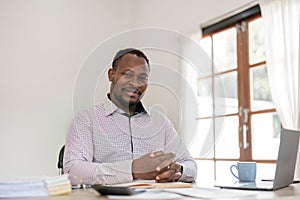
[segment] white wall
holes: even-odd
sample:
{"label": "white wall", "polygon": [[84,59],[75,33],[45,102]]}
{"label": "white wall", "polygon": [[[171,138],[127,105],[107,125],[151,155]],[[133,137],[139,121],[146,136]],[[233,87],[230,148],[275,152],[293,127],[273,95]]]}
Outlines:
{"label": "white wall", "polygon": [[58,149],[64,142],[64,138],[72,116],[72,92],[76,75],[83,60],[96,45],[111,35],[127,29],[127,1],[96,0],[92,1],[66,0],[0,0],[0,67],[0,91],[1,97],[0,102],[0,177],[43,175],[53,175],[57,174],[56,164]]}
{"label": "white wall", "polygon": [[[199,30],[199,24],[228,12],[245,4],[251,0],[228,0],[224,1],[214,0],[207,1],[197,0],[103,0],[0,0],[0,136],[0,178],[24,176],[53,175],[57,174],[56,162],[59,147],[64,144],[65,135],[72,117],[72,98],[73,86],[78,72],[83,61],[96,46],[111,36],[130,29],[153,26],[172,29],[189,35]],[[170,55],[161,56],[156,52],[149,52],[150,58],[154,62],[170,66],[179,71],[180,60]],[[176,126],[179,120],[175,117],[180,110],[172,110],[165,99],[166,108]],[[145,100],[150,104],[157,101],[157,97],[151,98],[150,94]],[[163,94],[159,88],[157,92]],[[106,94],[106,89],[101,92]]]}

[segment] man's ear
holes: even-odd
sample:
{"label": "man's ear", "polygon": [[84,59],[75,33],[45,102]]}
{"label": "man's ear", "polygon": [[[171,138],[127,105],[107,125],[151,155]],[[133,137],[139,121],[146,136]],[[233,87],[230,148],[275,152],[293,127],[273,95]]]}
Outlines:
{"label": "man's ear", "polygon": [[115,72],[111,67],[108,71],[108,78],[111,83],[114,77],[115,73]]}

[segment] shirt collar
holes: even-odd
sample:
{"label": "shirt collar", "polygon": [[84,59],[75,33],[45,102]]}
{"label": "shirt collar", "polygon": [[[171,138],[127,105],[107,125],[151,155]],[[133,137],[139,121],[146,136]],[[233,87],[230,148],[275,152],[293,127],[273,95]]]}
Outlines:
{"label": "shirt collar", "polygon": [[[113,114],[115,112],[122,113],[120,114],[125,114],[126,112],[116,106],[110,99],[110,95],[108,92],[107,97],[104,105],[105,111],[105,116],[107,116]],[[134,115],[139,114],[144,112],[148,114],[149,114],[149,111],[145,108],[141,102],[140,101],[137,105],[136,111]]]}

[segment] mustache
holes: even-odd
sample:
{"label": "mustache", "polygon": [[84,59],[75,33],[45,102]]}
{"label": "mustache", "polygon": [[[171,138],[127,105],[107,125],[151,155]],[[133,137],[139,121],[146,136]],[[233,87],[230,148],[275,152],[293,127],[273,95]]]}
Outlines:
{"label": "mustache", "polygon": [[125,87],[121,90],[126,91],[127,91],[141,95],[142,93],[139,89],[131,86],[127,86],[129,87]]}

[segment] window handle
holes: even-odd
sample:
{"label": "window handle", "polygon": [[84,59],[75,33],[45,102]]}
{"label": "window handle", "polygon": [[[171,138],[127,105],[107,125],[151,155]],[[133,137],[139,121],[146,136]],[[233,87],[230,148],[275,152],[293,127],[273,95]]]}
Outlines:
{"label": "window handle", "polygon": [[250,109],[248,108],[244,108],[240,107],[240,110],[239,115],[243,117],[243,121],[244,125],[246,123],[248,123],[248,118],[249,120],[248,116]]}
{"label": "window handle", "polygon": [[239,115],[242,117],[243,123],[242,127],[240,127],[240,132],[241,130],[243,140],[242,145],[243,149],[247,149],[249,146],[249,142],[247,141],[248,129],[249,129],[248,124],[249,117],[248,116],[250,110],[251,109],[247,108],[240,107]]}
{"label": "window handle", "polygon": [[243,124],[243,148],[244,150],[248,148],[249,146],[249,142],[247,140],[248,130],[248,126],[245,124]]}

